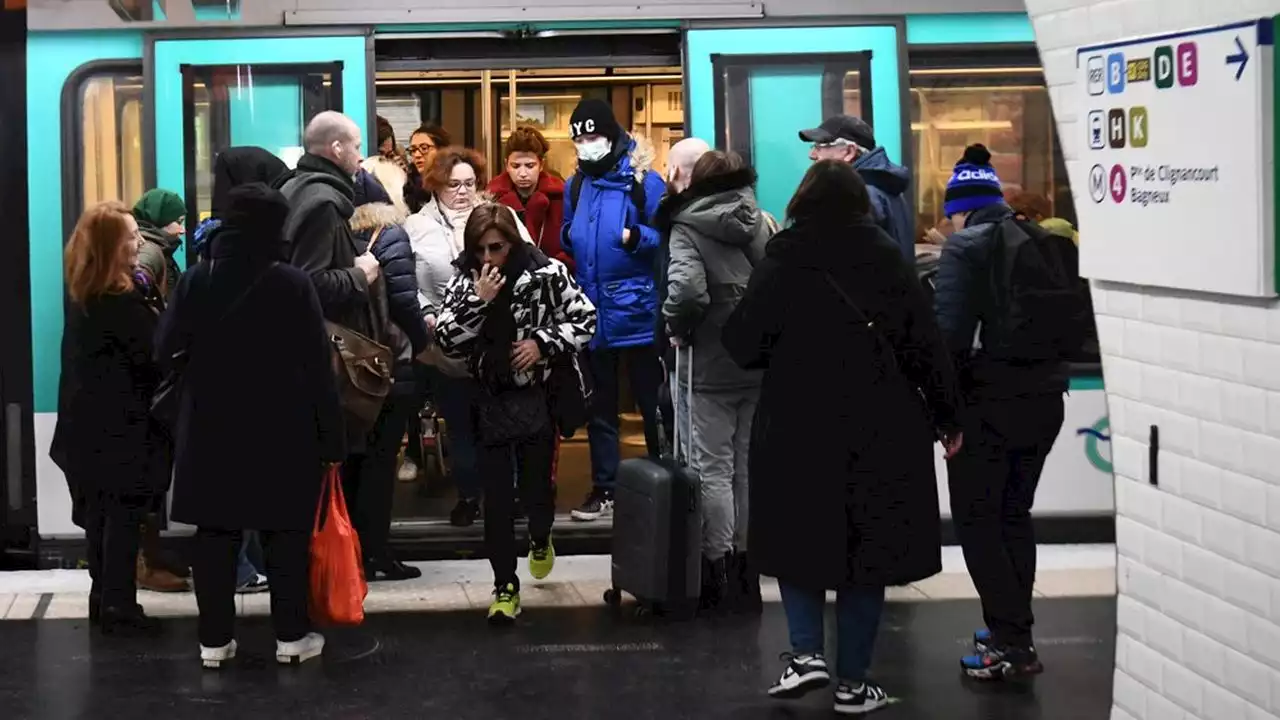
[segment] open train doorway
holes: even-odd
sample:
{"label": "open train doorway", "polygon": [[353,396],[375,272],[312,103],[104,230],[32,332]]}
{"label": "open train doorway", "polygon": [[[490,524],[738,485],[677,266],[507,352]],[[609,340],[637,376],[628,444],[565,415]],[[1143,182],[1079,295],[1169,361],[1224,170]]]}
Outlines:
{"label": "open train doorway", "polygon": [[[665,178],[668,150],[685,136],[685,83],[679,28],[612,29],[606,36],[595,30],[538,30],[529,28],[452,33],[403,33],[375,37],[376,114],[392,125],[397,144],[411,157],[411,139],[416,128],[432,126],[442,129],[451,143],[472,149],[485,159],[484,184],[505,171],[504,145],[515,127],[534,127],[549,141],[544,171],[568,180],[576,170],[576,155],[569,131],[569,120],[578,102],[591,97],[609,103],[621,128],[653,145],[653,170]],[[400,473],[394,500],[395,535],[402,541],[446,539],[448,548],[437,545],[427,553],[461,551],[472,533],[460,534],[449,522],[459,492],[452,472],[448,426],[428,411],[406,441],[407,471]],[[561,443],[556,468],[557,538],[572,541],[574,535],[588,544],[606,539],[611,524],[605,519],[586,525],[569,523],[569,512],[591,491],[592,470],[585,430]],[[642,456],[646,450],[642,422],[626,385],[627,369],[620,368],[621,457]]]}

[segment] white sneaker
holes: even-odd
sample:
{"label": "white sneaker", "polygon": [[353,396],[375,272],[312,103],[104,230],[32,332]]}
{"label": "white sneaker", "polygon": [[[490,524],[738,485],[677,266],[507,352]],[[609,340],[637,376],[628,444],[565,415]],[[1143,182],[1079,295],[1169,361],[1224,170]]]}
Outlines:
{"label": "white sneaker", "polygon": [[813,690],[828,686],[831,679],[825,659],[821,654],[799,655],[784,653],[781,658],[789,662],[778,681],[767,691],[771,697],[788,699],[800,697]]}
{"label": "white sneaker", "polygon": [[225,663],[235,658],[237,650],[237,642],[233,638],[229,643],[220,647],[208,647],[201,645],[200,650],[200,655],[203,667],[209,669],[218,669]]}
{"label": "white sneaker", "polygon": [[412,459],[405,457],[399,468],[397,476],[400,482],[412,482],[418,479],[419,473],[419,469]]}
{"label": "white sneaker", "polygon": [[311,659],[318,657],[322,654],[326,639],[322,635],[313,632],[308,634],[302,639],[292,642],[277,641],[276,658],[279,664],[298,665]]}
{"label": "white sneaker", "polygon": [[847,683],[841,682],[835,693],[834,709],[837,714],[852,715],[868,713],[891,704],[892,700],[880,686],[872,682],[866,681],[856,688]]}

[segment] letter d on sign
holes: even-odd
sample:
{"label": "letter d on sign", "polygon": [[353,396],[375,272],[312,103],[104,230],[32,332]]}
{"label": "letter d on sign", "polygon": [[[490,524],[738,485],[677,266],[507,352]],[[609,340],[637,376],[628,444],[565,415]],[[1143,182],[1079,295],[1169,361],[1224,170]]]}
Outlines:
{"label": "letter d on sign", "polygon": [[1171,46],[1158,46],[1154,52],[1155,68],[1155,86],[1160,89],[1167,89],[1173,87],[1175,75],[1173,59],[1173,50]]}

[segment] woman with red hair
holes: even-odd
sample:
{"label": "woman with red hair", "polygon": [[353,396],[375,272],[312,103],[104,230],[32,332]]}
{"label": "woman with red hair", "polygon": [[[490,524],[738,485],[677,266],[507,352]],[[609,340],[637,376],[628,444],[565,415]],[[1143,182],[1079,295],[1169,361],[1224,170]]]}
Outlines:
{"label": "woman with red hair", "polygon": [[527,228],[536,245],[548,256],[565,264],[572,272],[574,268],[573,260],[562,249],[560,239],[563,211],[564,181],[545,170],[545,159],[550,147],[544,136],[534,127],[520,126],[510,135],[504,147],[505,171],[494,178],[487,188],[497,202],[512,208]]}

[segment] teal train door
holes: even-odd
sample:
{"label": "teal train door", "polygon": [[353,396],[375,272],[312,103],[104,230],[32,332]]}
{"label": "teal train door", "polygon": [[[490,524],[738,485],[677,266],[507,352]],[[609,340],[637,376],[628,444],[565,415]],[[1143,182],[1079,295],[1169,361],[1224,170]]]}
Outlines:
{"label": "teal train door", "polygon": [[809,146],[798,138],[799,131],[816,127],[826,118],[839,113],[859,117],[874,127],[877,141],[894,161],[901,162],[904,136],[899,51],[902,28],[897,24],[837,27],[749,28],[689,30],[686,37],[691,133],[721,148],[738,152],[754,166],[758,174],[757,193],[761,206],[782,220],[789,200],[810,164]]}
{"label": "teal train door", "polygon": [[[307,122],[322,110],[346,112],[360,126],[368,148],[365,40],[364,36],[318,38],[312,37],[156,41],[153,71],[156,85],[155,142],[157,186],[182,193],[187,207],[187,237],[191,238],[197,225],[212,212],[213,161],[226,147],[259,146],[275,154],[292,167],[302,152],[302,133]],[[188,243],[186,262],[195,262]]]}

